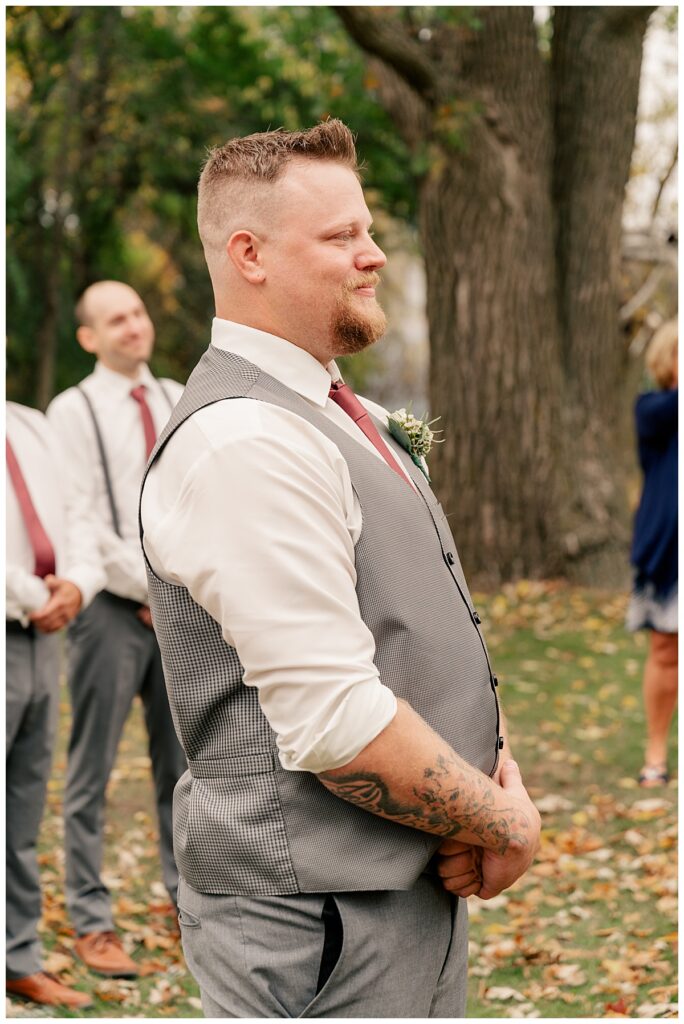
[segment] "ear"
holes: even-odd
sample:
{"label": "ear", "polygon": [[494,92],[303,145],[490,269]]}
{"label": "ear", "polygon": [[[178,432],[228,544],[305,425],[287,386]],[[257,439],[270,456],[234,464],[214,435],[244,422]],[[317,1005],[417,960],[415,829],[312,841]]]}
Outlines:
{"label": "ear", "polygon": [[247,230],[240,230],[233,233],[226,245],[226,251],[229,258],[240,274],[251,284],[261,284],[265,279],[265,271],[262,265],[262,243],[258,236]]}
{"label": "ear", "polygon": [[97,354],[96,334],[89,326],[82,325],[77,328],[76,335],[77,340],[83,349],[90,354]]}

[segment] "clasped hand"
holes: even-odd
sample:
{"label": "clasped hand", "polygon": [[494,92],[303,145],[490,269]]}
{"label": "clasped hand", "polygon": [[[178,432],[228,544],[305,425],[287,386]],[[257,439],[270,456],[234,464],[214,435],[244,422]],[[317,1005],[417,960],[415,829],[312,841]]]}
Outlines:
{"label": "clasped hand", "polygon": [[541,821],[538,813],[524,787],[517,764],[513,761],[507,761],[501,769],[500,784],[510,795],[529,821],[529,825],[524,835],[511,842],[505,852],[497,853],[487,848],[472,845],[453,838],[446,839],[439,848],[437,869],[444,887],[450,892],[464,898],[474,894],[485,900],[490,899],[512,885],[529,868],[539,847]]}
{"label": "clasped hand", "polygon": [[29,620],[42,633],[52,633],[64,627],[78,612],[82,603],[82,595],[78,587],[71,581],[51,575],[47,575],[44,581],[51,595],[44,606],[28,616]]}

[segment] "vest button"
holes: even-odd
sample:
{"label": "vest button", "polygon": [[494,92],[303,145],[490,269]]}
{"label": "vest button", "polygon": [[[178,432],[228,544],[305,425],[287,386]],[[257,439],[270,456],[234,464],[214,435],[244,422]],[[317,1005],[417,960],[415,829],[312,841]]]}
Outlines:
{"label": "vest button", "polygon": [[499,750],[503,749],[504,745],[504,739],[503,737],[499,737],[498,742],[498,748]]}
{"label": "vest button", "polygon": [[477,612],[473,610],[473,617],[476,624],[481,624],[481,619]]}
{"label": "vest button", "polygon": [[448,552],[444,555],[446,560],[449,565],[453,565],[455,564],[455,560],[454,556],[452,552]]}
{"label": "vest button", "polygon": [[492,679],[493,684],[496,688],[499,684],[498,677],[495,675],[494,676],[493,674]]}

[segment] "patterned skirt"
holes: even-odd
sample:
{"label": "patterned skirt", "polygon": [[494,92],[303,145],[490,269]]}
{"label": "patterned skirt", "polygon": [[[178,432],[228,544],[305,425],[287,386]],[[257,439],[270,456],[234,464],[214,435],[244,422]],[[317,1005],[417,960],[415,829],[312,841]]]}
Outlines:
{"label": "patterned skirt", "polygon": [[678,587],[676,583],[666,596],[656,593],[655,587],[650,581],[644,584],[636,585],[631,595],[626,617],[625,625],[628,630],[633,632],[642,629],[649,629],[664,633],[678,633]]}

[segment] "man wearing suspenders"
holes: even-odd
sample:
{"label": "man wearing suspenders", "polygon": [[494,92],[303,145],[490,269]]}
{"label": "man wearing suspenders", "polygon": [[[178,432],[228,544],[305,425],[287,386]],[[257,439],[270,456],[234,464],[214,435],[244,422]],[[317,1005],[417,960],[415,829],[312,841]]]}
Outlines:
{"label": "man wearing suspenders", "polygon": [[186,763],[173,727],[158,648],[149,611],[146,572],[138,541],[137,498],[143,472],[154,443],[184,389],[173,380],[156,380],[147,366],[154,345],[154,329],[142,300],[132,288],[118,281],[101,281],[87,288],[76,308],[79,344],[98,359],[92,374],[54,399],[46,414],[64,450],[68,473],[68,505],[89,508],[88,526],[99,549],[106,575],[105,588],[73,623],[69,631],[69,683],[73,714],[65,795],[66,903],[78,936],[74,949],[90,969],[107,976],[134,977],[138,969],[115,934],[109,892],[102,879],[105,792],[124,724],[135,695],[141,696],[149,739],[159,821],[161,862],[164,882],[175,905],[178,877],[173,855],[171,814],[173,788]]}
{"label": "man wearing suspenders", "polygon": [[74,507],[68,521],[64,514],[62,454],[44,416],[37,410],[8,402],[6,408],[6,754],[6,994],[44,1005],[80,1010],[92,1005],[91,999],[42,969],[40,935],[41,897],[37,842],[51,768],[59,699],[60,631],[87,604],[105,583],[98,554]]}

